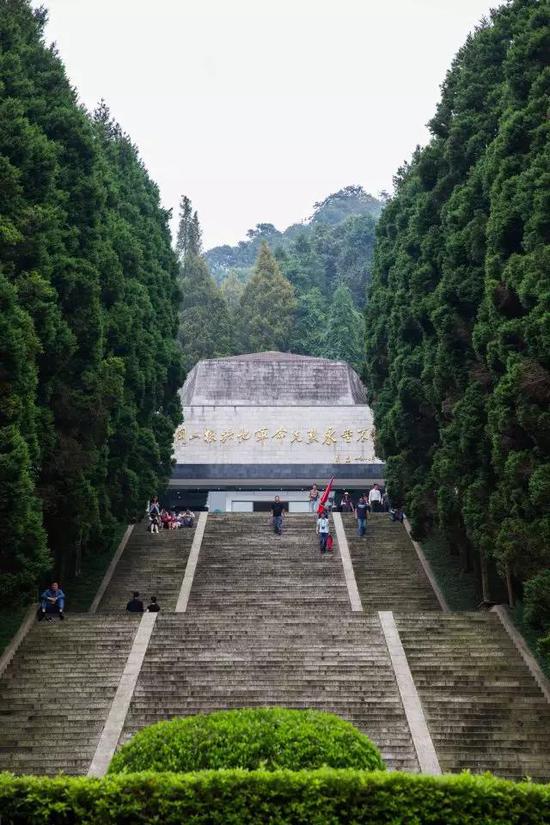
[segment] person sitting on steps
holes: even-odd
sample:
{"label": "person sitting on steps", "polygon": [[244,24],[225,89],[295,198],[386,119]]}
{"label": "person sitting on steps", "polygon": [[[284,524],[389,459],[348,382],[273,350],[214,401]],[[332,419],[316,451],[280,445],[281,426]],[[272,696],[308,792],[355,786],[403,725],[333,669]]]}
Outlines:
{"label": "person sitting on steps", "polygon": [[41,601],[37,616],[38,621],[42,621],[45,617],[47,621],[52,621],[52,614],[58,614],[60,620],[64,620],[64,611],[65,595],[58,583],[54,581],[49,588],[44,591],[41,595]]}
{"label": "person sitting on steps", "polygon": [[151,596],[150,603],[147,608],[148,613],[149,612],[158,612],[160,611],[160,607],[158,603],[157,602],[157,597],[155,596]]}
{"label": "person sitting on steps", "polygon": [[192,513],[188,507],[182,514],[181,521],[181,527],[188,527],[192,528],[194,525],[195,516],[193,512]]}
{"label": "person sitting on steps", "polygon": [[329,544],[330,530],[330,525],[327,510],[321,510],[317,521],[316,530],[319,536],[320,551],[322,555],[332,552],[332,548]]}
{"label": "person sitting on steps", "polygon": [[143,601],[139,599],[140,593],[134,590],[132,599],[127,603],[126,610],[129,612],[144,613],[144,608]]}

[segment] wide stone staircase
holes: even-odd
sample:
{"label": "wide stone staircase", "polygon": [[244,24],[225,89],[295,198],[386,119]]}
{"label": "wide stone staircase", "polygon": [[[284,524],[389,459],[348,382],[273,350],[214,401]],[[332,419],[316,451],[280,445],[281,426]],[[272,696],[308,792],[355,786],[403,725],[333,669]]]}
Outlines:
{"label": "wide stone staircase", "polygon": [[411,541],[403,525],[397,522],[391,522],[387,513],[371,513],[368,519],[365,537],[357,536],[356,521],[352,514],[343,514],[343,520],[356,580],[364,610],[401,610],[413,611],[440,610],[440,605],[419,561]]}
{"label": "wide stone staircase", "polygon": [[162,530],[157,534],[149,534],[143,522],[135,526],[98,608],[102,612],[123,611],[134,590],[138,591],[145,602],[155,595],[162,610],[174,611],[187,562],[194,534],[196,528],[182,528],[175,530]]}
{"label": "wide stone staircase", "polygon": [[330,557],[320,557],[312,514],[289,515],[281,538],[273,534],[267,514],[209,514],[185,614],[174,612],[195,531],[183,529],[152,536],[138,525],[128,543],[96,615],[68,614],[66,621],[34,625],[0,680],[0,768],[22,773],[87,772],[141,619],[123,613],[131,590],[137,589],[147,598],[156,594],[161,605],[125,721],[121,742],[143,726],[162,719],[225,708],[276,705],[330,710],[353,722],[377,743],[389,767],[417,772],[418,762],[377,610],[392,610],[442,770],[494,771],[499,776],[550,780],[550,707],[495,613],[442,613],[403,527],[375,513],[364,539],[356,538],[353,518],[343,518],[364,612],[352,612],[339,549]]}
{"label": "wide stone staircase", "polygon": [[550,706],[495,613],[467,613],[445,614],[427,613],[400,615],[396,620],[409,665],[419,694],[442,769],[453,772],[467,769],[474,773],[490,771],[500,776],[518,779],[526,777],[541,781],[550,781]]}
{"label": "wide stone staircase", "polygon": [[349,611],[349,599],[338,550],[336,546],[332,556],[320,556],[315,528],[315,517],[311,514],[291,514],[286,517],[281,537],[274,534],[268,514],[212,514],[208,519],[188,605],[188,611],[256,610],[260,616],[269,611],[281,611],[293,606],[328,612],[327,619],[337,611]]}
{"label": "wide stone staircase", "polygon": [[34,625],[0,681],[0,769],[19,773],[54,774],[61,771],[71,774],[83,774],[87,771],[121,677],[140,619],[135,616],[95,616],[84,614],[69,614],[65,622],[53,621]]}
{"label": "wide stone staircase", "polygon": [[231,708],[279,705],[295,708],[314,708],[333,712],[351,721],[368,734],[379,747],[389,767],[411,771],[419,769],[378,616],[326,611],[314,611],[303,605],[258,614],[257,610],[193,611],[187,614],[159,615],[143,665],[127,720],[123,740],[145,725],[168,718]]}

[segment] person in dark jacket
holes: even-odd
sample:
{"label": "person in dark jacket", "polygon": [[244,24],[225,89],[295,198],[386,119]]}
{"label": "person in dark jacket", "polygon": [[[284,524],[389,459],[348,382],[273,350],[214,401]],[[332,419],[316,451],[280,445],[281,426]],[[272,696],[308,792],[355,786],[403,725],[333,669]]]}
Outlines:
{"label": "person in dark jacket", "polygon": [[157,597],[155,596],[151,596],[150,604],[148,605],[147,610],[149,612],[158,612],[160,611],[160,607],[158,603],[157,602]]}
{"label": "person in dark jacket", "polygon": [[349,492],[345,491],[340,502],[340,512],[353,512],[354,510],[353,502]]}
{"label": "person in dark jacket", "polygon": [[133,591],[133,598],[127,603],[126,610],[129,612],[144,613],[144,608],[143,601],[139,599],[140,593],[137,591]]}

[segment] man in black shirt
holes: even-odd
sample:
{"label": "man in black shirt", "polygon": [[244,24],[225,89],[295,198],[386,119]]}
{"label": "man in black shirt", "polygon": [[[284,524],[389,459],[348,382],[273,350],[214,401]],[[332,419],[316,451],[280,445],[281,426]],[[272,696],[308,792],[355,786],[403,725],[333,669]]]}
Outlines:
{"label": "man in black shirt", "polygon": [[147,610],[149,612],[158,612],[160,611],[160,607],[158,603],[157,604],[157,600],[156,596],[151,596],[150,604],[148,605]]}
{"label": "man in black shirt", "polygon": [[139,599],[140,593],[134,590],[133,594],[133,598],[127,603],[126,610],[129,612],[144,613],[144,607],[143,602]]}
{"label": "man in black shirt", "polygon": [[368,503],[365,497],[361,495],[356,506],[355,510],[355,514],[357,521],[358,535],[362,537],[365,535],[367,519]]}
{"label": "man in black shirt", "polygon": [[280,496],[275,496],[275,498],[272,507],[272,516],[273,526],[275,534],[280,535],[282,534],[283,517],[286,510],[284,504],[280,500]]}

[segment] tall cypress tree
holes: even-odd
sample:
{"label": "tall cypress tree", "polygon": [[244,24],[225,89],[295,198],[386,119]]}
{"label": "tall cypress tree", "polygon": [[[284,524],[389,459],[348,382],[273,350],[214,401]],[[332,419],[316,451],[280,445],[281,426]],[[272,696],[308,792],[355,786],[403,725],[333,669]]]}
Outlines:
{"label": "tall cypress tree", "polygon": [[14,480],[5,486],[19,492],[20,520],[29,533],[13,531],[7,553],[0,558],[4,570],[26,588],[45,561],[44,538],[40,523],[41,512],[59,575],[78,568],[82,553],[109,542],[115,521],[124,521],[141,512],[146,495],[163,483],[170,470],[172,432],[180,416],[177,391],[183,377],[175,342],[177,315],[177,263],[171,247],[167,212],[160,207],[158,194],[129,139],[110,120],[104,105],[93,121],[78,104],[58,55],[44,44],[45,11],[33,11],[28,0],[8,0],[0,12],[0,181],[3,198],[0,202],[0,262],[3,271],[2,296],[14,342],[23,334],[27,343],[11,351],[11,373],[24,375],[28,403],[21,405],[18,378],[7,394],[23,412],[2,423],[5,456],[16,456],[17,474],[10,458],[1,470]]}
{"label": "tall cypress tree", "polygon": [[433,139],[398,175],[396,193],[379,222],[374,281],[367,310],[367,374],[378,427],[379,446],[387,458],[389,485],[397,498],[404,498],[418,537],[438,522],[454,551],[462,555],[464,566],[478,567],[485,597],[489,596],[486,561],[492,557],[506,582],[511,600],[519,582],[527,579],[549,564],[550,524],[546,505],[550,460],[547,413],[550,387],[549,340],[544,327],[549,310],[545,256],[549,239],[544,177],[548,164],[548,120],[544,117],[548,88],[548,71],[544,56],[548,48],[549,10],[535,0],[515,0],[492,14],[459,51],[443,87],[442,98],[431,124]]}
{"label": "tall cypress tree", "polygon": [[251,352],[269,350],[287,350],[291,343],[296,307],[293,287],[282,274],[276,261],[267,244],[263,241],[256,263],[254,275],[247,284],[241,299],[239,315],[238,338],[241,352]]}

